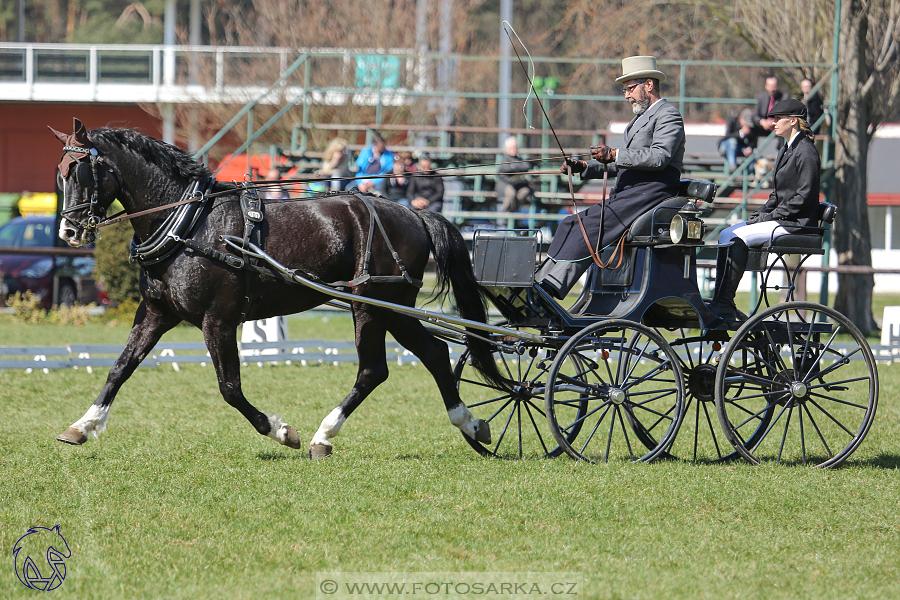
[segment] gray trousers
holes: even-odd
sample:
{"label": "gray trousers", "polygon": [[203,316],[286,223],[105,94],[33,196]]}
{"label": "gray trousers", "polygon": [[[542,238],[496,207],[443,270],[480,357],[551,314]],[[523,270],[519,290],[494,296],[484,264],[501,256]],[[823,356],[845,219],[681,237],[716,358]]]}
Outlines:
{"label": "gray trousers", "polygon": [[557,261],[552,258],[547,258],[538,268],[535,275],[535,280],[540,283],[544,289],[552,293],[560,300],[564,298],[581,277],[593,263],[590,258],[576,261]]}

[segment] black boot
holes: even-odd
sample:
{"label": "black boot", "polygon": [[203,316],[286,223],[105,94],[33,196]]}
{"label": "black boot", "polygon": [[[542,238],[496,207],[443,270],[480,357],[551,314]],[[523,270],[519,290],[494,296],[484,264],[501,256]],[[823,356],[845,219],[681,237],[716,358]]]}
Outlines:
{"label": "black boot", "polygon": [[737,322],[746,320],[747,316],[736,308],[734,299],[739,283],[744,273],[748,258],[749,250],[743,240],[736,238],[730,246],[720,248],[717,257],[715,290],[713,299],[707,304],[707,308],[714,314],[725,321]]}

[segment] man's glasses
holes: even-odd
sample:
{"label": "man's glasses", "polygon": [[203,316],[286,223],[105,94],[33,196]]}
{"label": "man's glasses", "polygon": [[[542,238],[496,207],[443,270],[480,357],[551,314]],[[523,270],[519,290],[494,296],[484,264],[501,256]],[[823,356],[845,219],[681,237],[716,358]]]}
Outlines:
{"label": "man's glasses", "polygon": [[623,94],[627,95],[631,93],[634,89],[636,87],[643,84],[645,82],[638,82],[640,83],[631,84],[633,85],[623,87],[622,90]]}

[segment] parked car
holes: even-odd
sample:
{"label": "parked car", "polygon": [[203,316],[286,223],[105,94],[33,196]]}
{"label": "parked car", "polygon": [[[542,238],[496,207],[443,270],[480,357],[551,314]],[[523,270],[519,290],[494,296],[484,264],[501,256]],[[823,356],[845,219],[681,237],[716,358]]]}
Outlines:
{"label": "parked car", "polygon": [[[44,254],[0,254],[0,272],[2,279],[0,286],[0,305],[5,305],[6,297],[17,292],[30,290],[39,297],[43,308],[50,308],[52,304],[73,305],[76,301],[85,304],[98,301],[98,292],[93,277],[94,259],[90,256],[55,256]],[[54,217],[19,217],[11,220],[0,228],[0,248],[53,248],[56,237],[56,221]],[[54,299],[54,283],[56,283],[56,295]]]}

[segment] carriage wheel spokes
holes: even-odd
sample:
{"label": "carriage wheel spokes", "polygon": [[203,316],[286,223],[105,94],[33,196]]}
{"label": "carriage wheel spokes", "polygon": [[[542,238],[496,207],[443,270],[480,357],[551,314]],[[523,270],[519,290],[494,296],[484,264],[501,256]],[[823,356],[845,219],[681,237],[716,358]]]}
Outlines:
{"label": "carriage wheel spokes", "polygon": [[[545,408],[552,433],[562,449],[574,458],[591,462],[617,460],[648,461],[663,454],[674,439],[684,415],[684,384],[678,359],[668,343],[655,331],[630,321],[610,320],[599,322],[582,330],[568,340],[559,352],[550,369],[545,397]],[[584,430],[583,437],[572,442],[570,434],[575,426]]]}
{"label": "carriage wheel spokes", "polygon": [[[468,444],[482,455],[512,458],[555,457],[563,452],[546,429],[546,417],[542,402],[549,363],[547,356],[548,347],[530,346],[521,354],[506,350],[495,351],[494,356],[499,365],[500,372],[512,383],[511,389],[499,389],[481,380],[472,368],[468,349],[463,353],[457,362],[454,371],[460,397],[476,418],[484,420],[490,424],[494,438],[492,444],[484,444],[463,435]],[[580,426],[567,433],[573,440],[580,432]],[[587,405],[583,404],[576,411],[585,409]]]}
{"label": "carriage wheel spokes", "polygon": [[[716,376],[723,349],[727,342],[699,335],[700,331],[687,331],[681,328],[677,339],[671,343],[672,347],[679,359],[685,380],[685,419],[675,440],[668,451],[667,457],[704,462],[714,462],[734,460],[741,457],[724,438],[718,419],[715,415],[715,386]],[[749,377],[760,367],[752,360],[743,362],[739,368]],[[728,386],[735,386],[731,393],[740,393],[739,386],[744,386],[746,382],[742,380],[736,382],[732,380]]]}
{"label": "carriage wheel spokes", "polygon": [[[804,302],[791,302],[777,305],[760,312],[742,326],[724,352],[716,383],[716,405],[718,416],[726,435],[739,454],[755,465],[766,459],[782,463],[831,467],[839,465],[857,449],[871,426],[878,400],[878,377],[873,355],[862,333],[842,314],[826,306]],[[752,366],[748,367],[742,356],[753,356]]]}

